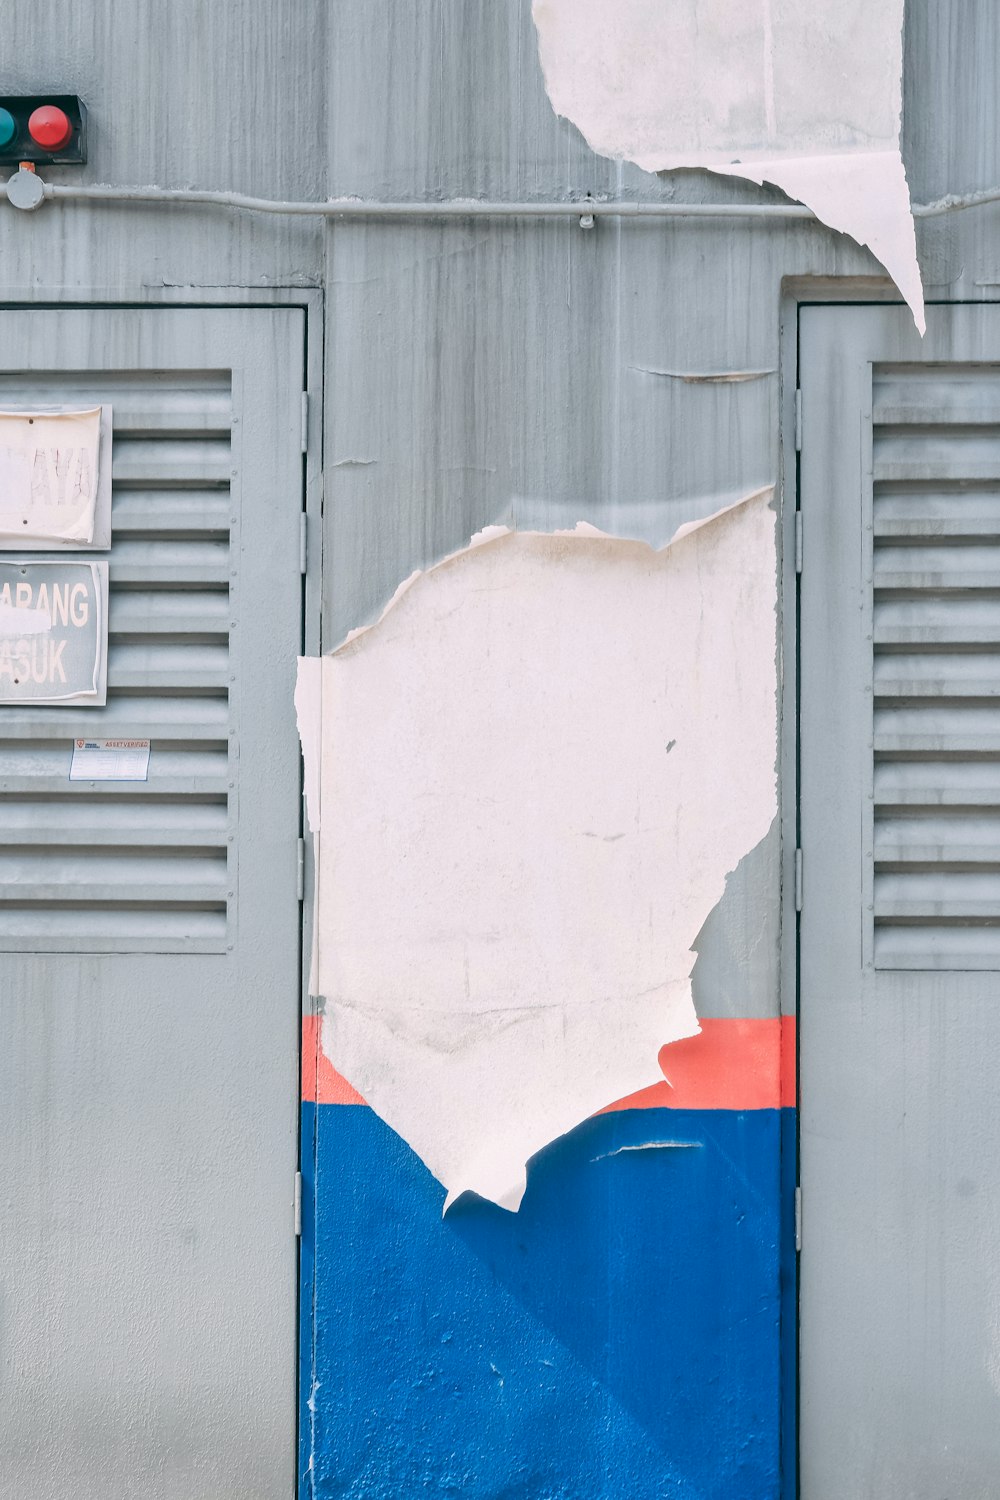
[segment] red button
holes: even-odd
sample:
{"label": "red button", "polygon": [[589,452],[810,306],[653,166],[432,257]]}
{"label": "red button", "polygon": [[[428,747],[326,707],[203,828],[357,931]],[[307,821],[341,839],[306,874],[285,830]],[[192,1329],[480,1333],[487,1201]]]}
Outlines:
{"label": "red button", "polygon": [[60,149],[68,143],[73,133],[73,127],[66,113],[56,106],[41,106],[33,111],[28,120],[28,130],[33,141],[45,150],[54,151]]}

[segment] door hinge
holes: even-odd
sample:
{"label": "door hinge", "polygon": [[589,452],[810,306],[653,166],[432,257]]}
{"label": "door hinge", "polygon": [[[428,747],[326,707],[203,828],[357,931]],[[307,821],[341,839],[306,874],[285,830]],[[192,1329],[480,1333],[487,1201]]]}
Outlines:
{"label": "door hinge", "polygon": [[304,838],[299,837],[297,841],[297,899],[301,902],[304,897],[305,846]]}
{"label": "door hinge", "polygon": [[300,516],[299,558],[300,574],[305,577],[308,561],[308,515],[303,511]]}
{"label": "door hinge", "polygon": [[794,553],[795,571],[797,575],[802,573],[803,559],[803,523],[801,510],[795,510],[794,515]]}
{"label": "door hinge", "polygon": [[796,848],[794,860],[794,889],[795,909],[798,914],[802,911],[803,889],[803,857],[801,848]]}
{"label": "door hinge", "polygon": [[298,1170],[295,1174],[293,1192],[293,1212],[295,1237],[301,1237],[302,1231],[302,1173]]}
{"label": "door hinge", "polygon": [[301,450],[302,454],[306,454],[308,450],[309,422],[309,397],[308,392],[303,392],[301,398]]}
{"label": "door hinge", "polygon": [[800,1252],[802,1247],[802,1197],[801,1186],[796,1186],[794,1198],[794,1220],[795,1248],[796,1252]]}
{"label": "door hinge", "polygon": [[795,403],[794,407],[795,419],[795,423],[794,440],[796,452],[801,452],[802,444],[802,393],[800,388],[795,389]]}

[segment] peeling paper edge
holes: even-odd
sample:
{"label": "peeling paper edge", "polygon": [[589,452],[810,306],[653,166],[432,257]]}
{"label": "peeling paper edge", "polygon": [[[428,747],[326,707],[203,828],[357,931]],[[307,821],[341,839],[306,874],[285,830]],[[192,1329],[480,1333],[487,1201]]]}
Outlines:
{"label": "peeling paper edge", "polygon": [[[492,525],[473,535],[467,544],[446,555],[425,569],[414,570],[397,588],[376,619],[367,624],[350,630],[336,647],[324,655],[329,658],[340,654],[382,623],[408,591],[424,576],[451,565],[478,547],[493,544],[508,536],[578,538],[622,543],[646,549],[654,555],[660,555],[678,542],[705,526],[713,523],[739,508],[775,492],[777,483],[772,482],[738,498],[701,519],[681,524],[666,542],[657,547],[643,539],[603,531],[586,521],[578,521],[574,527],[546,531],[536,528],[525,530],[506,525]],[[324,658],[300,658],[299,660],[320,660]]]}
{"label": "peeling paper edge", "polygon": [[923,337],[926,331],[924,291],[916,250],[916,234],[905,167],[897,144],[896,149],[876,152],[845,152],[823,156],[766,158],[735,163],[703,163],[704,169],[721,175],[742,177],[761,186],[767,181],[810,209],[818,221],[834,231],[845,234],[870,251],[886,271],[910,309],[918,332]]}
{"label": "peeling paper edge", "polygon": [[895,150],[732,160],[679,156],[628,157],[616,154],[611,160],[633,160],[641,169],[653,173],[681,170],[699,170],[748,181],[760,187],[770,184],[809,209],[819,223],[836,232],[845,234],[872,254],[882,266],[908,305],[921,338],[926,330],[924,291],[917,255],[915,226],[904,164],[899,149]]}
{"label": "peeling paper edge", "polygon": [[[894,88],[895,139],[876,149],[845,149],[835,152],[783,152],[776,156],[753,154],[748,158],[737,157],[738,143],[729,150],[691,151],[631,151],[593,137],[571,113],[564,113],[555,100],[561,92],[558,78],[553,78],[539,15],[539,0],[531,0],[539,64],[546,94],[555,115],[573,125],[594,154],[613,161],[629,161],[650,174],[680,170],[702,170],[763,184],[767,181],[810,210],[819,222],[865,246],[883,266],[910,309],[921,338],[926,330],[924,291],[916,250],[916,238],[909,189],[901,154],[903,65],[903,7],[900,3],[899,69]],[[764,56],[765,95],[771,58]]]}
{"label": "peeling paper edge", "polygon": [[[604,1092],[578,1107],[565,1109],[562,1120],[556,1123],[551,1135],[526,1158],[504,1187],[489,1195],[470,1183],[447,1188],[442,1208],[442,1217],[467,1192],[510,1213],[517,1213],[527,1188],[528,1171],[534,1157],[571,1133],[618,1099],[662,1083],[664,1079],[658,1055],[664,1048],[700,1035],[702,1030],[700,1019],[694,1014],[691,1029],[661,1045],[649,1059],[647,1073],[638,1074],[610,1099]],[[663,1141],[619,1148],[625,1150],[655,1148],[659,1146],[697,1146],[701,1143]],[[412,1143],[407,1142],[436,1182],[440,1182],[430,1165]],[[477,1177],[479,1157],[466,1167],[469,1177]],[[685,983],[690,995],[690,978]],[[485,1144],[482,1151],[489,1151]]]}
{"label": "peeling paper edge", "polygon": [[319,907],[322,761],[322,657],[298,657],[294,701],[303,762],[303,791],[307,824],[313,839],[313,863],[314,891],[308,993],[311,998],[317,998],[319,963]]}
{"label": "peeling paper edge", "polygon": [[303,754],[304,770],[303,790],[309,831],[315,834],[319,833],[321,821],[321,762],[322,732],[321,657],[299,657],[294,697],[294,702]]}
{"label": "peeling paper edge", "polygon": [[447,555],[427,568],[414,570],[397,588],[376,619],[367,624],[350,630],[339,645],[325,655],[332,656],[340,652],[381,623],[420,577],[452,562],[457,558],[479,546],[490,544],[511,533],[514,528],[499,525],[487,527],[472,536],[468,544]]}
{"label": "peeling paper edge", "polygon": [[93,524],[88,525],[85,518],[60,531],[49,532],[6,529],[0,526],[0,542],[10,544],[10,551],[34,550],[43,551],[53,547],[53,544],[67,544],[77,543],[83,546],[89,546],[93,540]]}
{"label": "peeling paper edge", "polygon": [[22,409],[0,408],[0,423],[8,419],[22,420],[35,417],[51,418],[55,417],[76,418],[90,418],[100,414],[103,408],[99,405],[93,408],[69,409],[56,405],[52,406],[38,406]]}

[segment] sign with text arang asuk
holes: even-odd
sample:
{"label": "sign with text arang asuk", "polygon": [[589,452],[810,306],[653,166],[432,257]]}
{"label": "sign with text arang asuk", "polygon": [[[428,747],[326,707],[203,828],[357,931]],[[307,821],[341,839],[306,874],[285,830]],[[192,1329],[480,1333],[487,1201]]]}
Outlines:
{"label": "sign with text arang asuk", "polygon": [[111,540],[111,407],[101,406],[83,410],[0,411],[0,551],[27,549],[109,548]]}
{"label": "sign with text arang asuk", "polygon": [[0,562],[0,704],[82,706],[104,706],[107,692],[108,566],[106,562],[19,561]]}

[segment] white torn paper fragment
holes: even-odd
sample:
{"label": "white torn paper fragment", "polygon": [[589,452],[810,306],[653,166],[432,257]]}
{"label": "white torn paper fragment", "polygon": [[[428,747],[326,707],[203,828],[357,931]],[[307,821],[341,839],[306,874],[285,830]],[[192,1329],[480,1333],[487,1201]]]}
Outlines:
{"label": "white torn paper fragment", "polygon": [[322,661],[318,658],[299,658],[294,702],[303,755],[303,790],[307,824],[314,841],[314,906],[311,941],[309,994],[318,995],[318,904],[320,881],[321,774],[322,762]]}
{"label": "white torn paper fragment", "polygon": [[405,585],[375,625],[357,631],[330,657],[300,661],[297,702],[309,786],[321,796],[314,991],[326,999],[321,1045],[332,1063],[421,1157],[453,1199],[466,1188],[513,1210],[523,1195],[526,1162],[536,1151],[605,1105],[662,1079],[658,1049],[699,1030],[691,998],[692,945],[737,863],[764,836],[776,812],[776,554],[770,488],[690,528],[660,551],[580,526],[570,534],[517,533],[498,528]]}
{"label": "white torn paper fragment", "polygon": [[593,150],[604,156],[630,160],[649,172],[696,167],[774,185],[807,206],[825,224],[870,247],[897,285],[923,333],[923,298],[905,173],[900,153],[903,0],[689,0],[684,4],[646,0],[534,0],[533,9],[546,88],[555,111],[575,124]]}
{"label": "white torn paper fragment", "polygon": [[49,631],[52,627],[52,617],[49,608],[21,607],[0,602],[0,638],[7,638],[41,634]]}
{"label": "white torn paper fragment", "polygon": [[0,412],[0,539],[8,543],[31,545],[55,541],[89,544],[93,541],[97,500],[101,420],[101,407],[79,411],[55,412]]}
{"label": "white torn paper fragment", "polygon": [[313,834],[318,834],[320,827],[320,764],[319,749],[321,742],[321,693],[322,671],[320,658],[302,658],[299,662],[294,700],[300,737],[303,747],[304,783],[303,789],[308,827]]}

